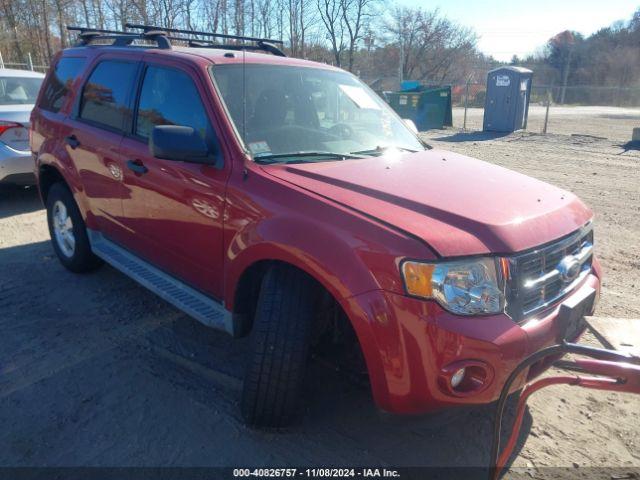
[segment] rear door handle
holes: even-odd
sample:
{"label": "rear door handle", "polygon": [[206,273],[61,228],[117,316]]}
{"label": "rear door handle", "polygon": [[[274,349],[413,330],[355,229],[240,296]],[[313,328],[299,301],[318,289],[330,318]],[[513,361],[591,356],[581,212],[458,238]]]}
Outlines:
{"label": "rear door handle", "polygon": [[79,145],[80,147],[80,142],[75,135],[70,135],[65,137],[65,141],[72,149],[76,149]]}
{"label": "rear door handle", "polygon": [[144,166],[140,160],[127,160],[126,164],[129,169],[138,174],[144,174],[148,171],[147,167]]}

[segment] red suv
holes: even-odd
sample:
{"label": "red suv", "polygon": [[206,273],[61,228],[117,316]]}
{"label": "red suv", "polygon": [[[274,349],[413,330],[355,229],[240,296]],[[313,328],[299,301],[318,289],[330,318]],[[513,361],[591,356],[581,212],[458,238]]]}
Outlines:
{"label": "red suv", "polygon": [[[473,158],[430,148],[376,95],[356,77],[335,67],[284,56],[274,44],[255,38],[239,38],[224,46],[193,32],[132,25],[129,33],[79,29],[80,44],[58,54],[41,91],[31,119],[31,146],[54,249],[63,265],[73,272],[91,271],[104,260],[206,325],[226,331],[234,337],[251,336],[252,351],[247,360],[241,409],[249,425],[278,426],[292,420],[309,353],[315,351],[344,366],[367,373],[374,399],[382,409],[399,413],[425,412],[448,406],[493,402],[508,374],[522,358],[541,348],[581,334],[583,316],[592,313],[599,293],[601,272],[593,253],[592,213],[575,195],[539,181]],[[547,365],[534,365],[527,375],[537,375]]]}

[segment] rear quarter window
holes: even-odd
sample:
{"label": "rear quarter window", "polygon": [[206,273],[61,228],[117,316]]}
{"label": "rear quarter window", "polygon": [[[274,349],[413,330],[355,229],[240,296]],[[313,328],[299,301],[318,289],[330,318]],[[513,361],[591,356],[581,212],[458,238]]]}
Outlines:
{"label": "rear quarter window", "polygon": [[63,57],[57,63],[46,82],[43,88],[43,93],[38,107],[53,112],[58,112],[61,108],[70,91],[72,83],[80,73],[85,63],[85,58],[77,57]]}

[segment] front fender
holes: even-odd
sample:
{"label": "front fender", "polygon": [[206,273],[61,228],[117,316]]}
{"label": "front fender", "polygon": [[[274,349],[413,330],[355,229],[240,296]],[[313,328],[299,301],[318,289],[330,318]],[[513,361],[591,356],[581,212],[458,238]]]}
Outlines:
{"label": "front fender", "polygon": [[365,242],[357,242],[345,236],[343,232],[330,229],[316,221],[299,216],[289,215],[268,219],[249,225],[233,237],[225,253],[227,270],[225,277],[225,305],[232,309],[237,284],[243,272],[257,261],[274,260],[289,263],[304,271],[321,283],[336,299],[344,299],[359,293],[380,288],[379,283],[364,260],[368,255]]}
{"label": "front fender", "polygon": [[400,276],[399,265],[403,258],[434,258],[434,254],[424,243],[400,230],[331,200],[267,174],[257,166],[247,162],[244,172],[238,169],[232,174],[227,190],[225,215],[224,266],[225,272],[224,299],[226,308],[234,312],[237,287],[244,272],[257,262],[274,260],[288,263],[309,274],[327,290],[344,310],[357,336],[369,371],[372,389],[377,403],[383,406],[389,405],[389,391],[383,368],[383,352],[377,342],[375,324],[385,320],[377,314],[379,310],[370,308],[367,293],[386,291],[404,295],[404,287]]}
{"label": "front fender", "polygon": [[[373,395],[377,404],[384,407],[389,405],[389,387],[385,378],[381,348],[375,334],[374,324],[381,320],[375,315],[371,315],[370,304],[362,303],[358,294],[379,291],[380,283],[367,263],[372,255],[367,250],[368,245],[343,236],[340,232],[327,228],[315,221],[299,217],[281,217],[269,219],[246,228],[233,238],[226,252],[227,270],[225,289],[225,305],[228,310],[234,311],[235,292],[243,272],[257,262],[268,260],[282,261],[297,267],[314,278],[328,290],[345,312],[357,336],[368,370]],[[387,274],[397,277],[398,273],[395,262],[391,262],[394,271]]]}

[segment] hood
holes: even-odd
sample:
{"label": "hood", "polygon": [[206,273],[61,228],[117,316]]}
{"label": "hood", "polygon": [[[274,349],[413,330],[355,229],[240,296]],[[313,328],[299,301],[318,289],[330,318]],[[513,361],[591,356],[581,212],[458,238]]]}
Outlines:
{"label": "hood", "polygon": [[538,246],[573,232],[591,219],[592,212],[573,194],[543,182],[496,165],[443,150],[431,150],[409,154],[391,154],[363,159],[303,164],[265,166],[264,170],[274,176],[332,200],[393,226],[425,241],[442,256],[459,256],[492,253],[512,253]]}

